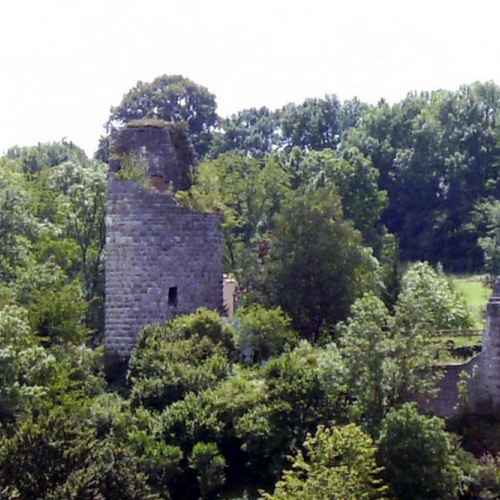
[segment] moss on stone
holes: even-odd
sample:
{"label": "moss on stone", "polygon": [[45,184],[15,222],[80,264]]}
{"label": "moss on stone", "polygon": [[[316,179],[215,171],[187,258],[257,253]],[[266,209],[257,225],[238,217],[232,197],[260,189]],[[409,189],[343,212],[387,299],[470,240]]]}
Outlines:
{"label": "moss on stone", "polygon": [[170,123],[164,120],[159,119],[155,118],[145,118],[141,119],[133,120],[127,122],[126,127],[129,128],[169,128]]}

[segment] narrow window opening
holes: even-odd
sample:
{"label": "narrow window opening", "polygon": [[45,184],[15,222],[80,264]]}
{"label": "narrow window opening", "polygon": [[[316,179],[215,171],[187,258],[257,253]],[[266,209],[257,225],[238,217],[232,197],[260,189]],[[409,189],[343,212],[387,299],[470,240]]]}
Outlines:
{"label": "narrow window opening", "polygon": [[178,297],[177,292],[177,287],[170,287],[168,293],[168,305],[171,306],[177,306]]}

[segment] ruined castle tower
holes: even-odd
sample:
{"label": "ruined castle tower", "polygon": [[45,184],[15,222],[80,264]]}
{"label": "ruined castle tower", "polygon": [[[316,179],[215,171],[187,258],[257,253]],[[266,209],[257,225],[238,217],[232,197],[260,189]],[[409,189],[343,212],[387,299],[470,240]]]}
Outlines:
{"label": "ruined castle tower", "polygon": [[487,306],[487,323],[485,332],[483,336],[482,348],[479,363],[479,377],[474,398],[476,406],[476,411],[500,416],[500,279],[497,278],[494,290]]}
{"label": "ruined castle tower", "polygon": [[[218,214],[199,213],[180,206],[173,196],[173,191],[190,188],[192,154],[185,132],[180,128],[162,121],[135,121],[115,133],[112,139],[106,215],[106,267],[105,339],[107,352],[122,359],[128,358],[135,344],[137,335],[145,325],[164,322],[179,314],[190,313],[203,306],[218,310],[222,309],[223,238],[220,226],[221,218]],[[141,180],[141,170],[145,175]]]}

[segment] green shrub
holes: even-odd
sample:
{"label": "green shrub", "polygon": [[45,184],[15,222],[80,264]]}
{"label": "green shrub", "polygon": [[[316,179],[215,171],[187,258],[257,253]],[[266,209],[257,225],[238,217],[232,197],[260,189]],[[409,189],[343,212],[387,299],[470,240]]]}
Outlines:
{"label": "green shrub", "polygon": [[121,168],[115,175],[116,179],[123,181],[132,181],[147,189],[151,188],[151,183],[149,173],[149,166],[146,159],[137,154],[128,154],[120,157]]}
{"label": "green shrub", "polygon": [[30,328],[25,310],[15,306],[5,306],[0,311],[0,420],[26,410],[29,404],[39,401],[47,392],[47,385],[56,370],[56,362],[55,357],[39,345],[39,339],[34,336]]}
{"label": "green shrub", "polygon": [[132,385],[131,399],[134,405],[142,405],[148,408],[162,410],[169,404],[181,399],[190,392],[196,393],[214,386],[229,375],[232,365],[230,358],[234,350],[231,331],[216,312],[201,309],[191,315],[181,316],[162,326],[149,327],[144,330],[130,362],[129,380]]}
{"label": "green shrub", "polygon": [[85,405],[80,405],[80,413],[66,411],[61,407],[47,415],[43,414],[25,419],[13,435],[0,441],[0,491],[7,494],[7,498],[39,498],[59,500],[68,499],[99,498],[128,500],[169,498],[168,494],[161,496],[153,493],[138,458],[127,448],[110,439],[97,440],[94,429],[84,424]]}
{"label": "green shrub", "polygon": [[396,318],[398,322],[407,324],[411,326],[418,324],[426,326],[431,330],[464,329],[471,328],[474,324],[474,320],[464,298],[449,279],[440,271],[436,271],[427,262],[419,262],[412,265],[404,275],[402,279],[401,291],[396,304]]}
{"label": "green shrub", "polygon": [[229,353],[234,351],[233,336],[231,328],[221,317],[217,312],[204,308],[200,308],[195,312],[190,314],[177,317],[167,324],[168,334],[169,338],[174,339],[204,338],[205,337],[209,339],[215,344],[221,344]]}
{"label": "green shrub", "polygon": [[[135,406],[141,405],[147,408],[161,410],[169,404],[181,399],[189,392],[197,393],[215,385],[229,375],[232,366],[224,352],[217,346],[209,345],[207,340],[196,341],[191,339],[172,341],[164,344],[156,354],[145,358],[151,360],[153,367],[145,377],[138,374],[138,370],[132,367],[130,379],[132,386],[131,400]],[[152,373],[155,368],[156,373]]]}
{"label": "green shrub", "polygon": [[298,343],[299,338],[297,333],[292,330],[291,325],[291,320],[280,308],[268,309],[258,305],[239,309],[234,322],[236,343],[239,353],[240,359],[246,363],[259,363],[284,352],[287,347],[291,348],[295,347]]}
{"label": "green shrub", "polygon": [[387,489],[379,478],[381,470],[377,465],[375,459],[376,449],[370,437],[354,424],[343,427],[327,428],[320,426],[314,436],[308,435],[304,444],[305,454],[301,451],[298,452],[290,469],[284,472],[282,479],[278,482],[272,495],[264,493],[264,499],[269,500],[365,499],[380,500],[384,498]]}
{"label": "green shrub", "polygon": [[379,449],[380,463],[384,468],[384,475],[397,497],[407,500],[456,499],[460,490],[464,477],[463,473],[459,465],[458,446],[456,439],[444,430],[444,421],[436,417],[429,417],[419,414],[416,405],[408,402],[399,409],[390,411],[383,421],[378,443]]}
{"label": "green shrub", "polygon": [[224,471],[226,467],[226,462],[224,458],[220,453],[216,444],[211,442],[207,443],[202,442],[198,442],[193,448],[189,461],[191,467],[196,473],[199,486],[202,498],[207,498],[209,494],[214,492],[221,488],[225,482],[225,476]]}
{"label": "green shrub", "polygon": [[40,290],[34,293],[34,301],[29,310],[29,319],[32,327],[44,340],[49,345],[69,343],[80,344],[88,338],[89,330],[84,323],[88,305],[85,299],[79,282],[75,281],[58,289],[50,290]]}

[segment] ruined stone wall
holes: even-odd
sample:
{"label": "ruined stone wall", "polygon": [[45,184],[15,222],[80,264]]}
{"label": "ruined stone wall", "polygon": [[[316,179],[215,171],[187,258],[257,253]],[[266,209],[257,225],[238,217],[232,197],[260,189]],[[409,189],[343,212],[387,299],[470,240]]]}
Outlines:
{"label": "ruined stone wall", "polygon": [[460,374],[464,372],[468,375],[468,406],[465,410],[473,414],[500,417],[500,280],[497,280],[496,286],[487,306],[487,322],[485,331],[483,335],[481,353],[463,365],[451,365],[444,368],[445,374],[441,382],[437,398],[429,402],[424,402],[423,407],[427,410],[442,417],[451,417],[464,410],[456,406],[459,401],[457,385],[460,379]]}
{"label": "ruined stone wall", "polygon": [[478,373],[478,379],[475,397],[474,397],[476,409],[482,413],[488,413],[496,416],[500,416],[500,282],[497,278],[495,289],[487,305],[487,323],[485,332],[483,336],[481,356]]}
{"label": "ruined stone wall", "polygon": [[450,418],[460,413],[464,409],[459,407],[459,391],[458,386],[461,375],[464,371],[469,377],[470,402],[473,402],[477,392],[477,370],[481,355],[477,355],[467,362],[462,364],[454,364],[442,367],[441,368],[444,372],[438,387],[438,393],[436,398],[419,402],[421,409],[429,413],[445,418]]}
{"label": "ruined stone wall", "polygon": [[[214,309],[222,309],[223,249],[223,241],[220,215],[198,213],[179,206],[172,194],[118,179],[116,173],[121,167],[116,161],[111,170],[108,188],[106,223],[106,286],[105,331],[107,351],[122,358],[128,358],[135,344],[137,335],[145,325],[164,322],[179,314],[190,313],[203,306]],[[141,151],[148,159],[151,174],[181,179],[183,175],[178,166],[174,147],[164,147],[168,138],[163,130],[131,133],[126,128],[126,133],[120,136],[120,146],[124,152]],[[151,137],[162,139],[151,147]],[[169,168],[175,169],[173,175]]]}
{"label": "ruined stone wall", "polygon": [[132,121],[128,126],[114,133],[112,137],[110,161],[110,169],[114,174],[120,170],[125,159],[142,159],[148,166],[148,173],[151,178],[162,178],[166,186],[170,184],[174,191],[190,189],[191,181],[191,171],[194,153],[184,131],[180,126],[158,120]]}

